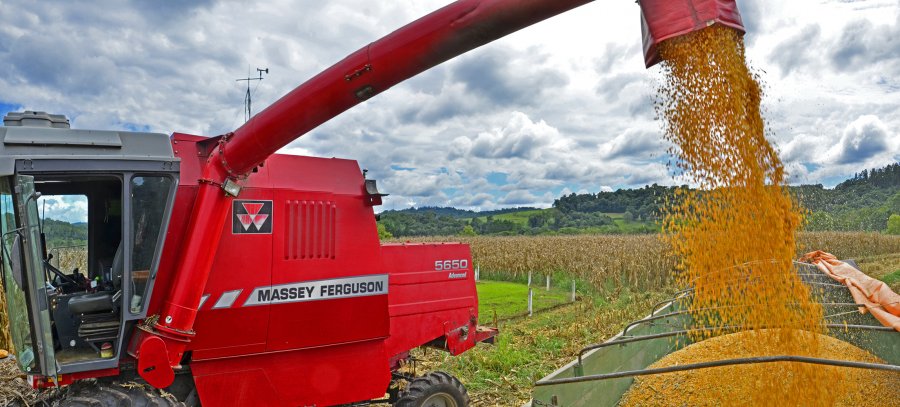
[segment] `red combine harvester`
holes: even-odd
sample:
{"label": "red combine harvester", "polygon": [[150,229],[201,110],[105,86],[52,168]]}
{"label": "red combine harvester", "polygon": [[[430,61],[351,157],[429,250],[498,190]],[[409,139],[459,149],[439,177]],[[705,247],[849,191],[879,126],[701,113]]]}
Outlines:
{"label": "red combine harvester", "polygon": [[[355,161],[274,154],[278,149],[351,107],[435,65],[515,31],[585,3],[587,0],[465,0],[455,2],[366,46],[292,91],[234,132],[216,137],[70,129],[66,117],[37,112],[8,114],[0,131],[0,200],[3,276],[17,361],[36,387],[69,386],[57,401],[63,405],[137,405],[145,404],[315,406],[388,402],[403,406],[459,406],[469,404],[464,387],[453,376],[437,371],[416,379],[399,371],[412,349],[427,346],[458,354],[494,337],[498,331],[478,326],[478,307],[469,246],[462,244],[379,244],[373,207],[383,200],[373,180],[366,180]],[[87,203],[87,269],[61,270],[52,264],[36,202],[42,196],[83,196]],[[679,2],[678,7],[659,0],[643,1],[647,65],[655,62],[653,43],[718,22],[740,29],[740,20],[732,1]]]}

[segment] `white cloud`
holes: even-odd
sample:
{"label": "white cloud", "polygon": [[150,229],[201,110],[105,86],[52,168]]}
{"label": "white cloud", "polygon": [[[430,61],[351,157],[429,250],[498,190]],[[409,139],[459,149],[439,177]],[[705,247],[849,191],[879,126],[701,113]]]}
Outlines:
{"label": "white cloud", "polygon": [[456,145],[468,145],[467,153],[479,158],[504,158],[509,159],[513,158],[532,159],[537,158],[543,154],[543,149],[552,145],[558,148],[565,148],[558,130],[548,125],[542,120],[536,123],[531,120],[526,114],[519,112],[512,112],[509,121],[504,127],[490,131],[480,133],[472,140],[460,142]]}
{"label": "white cloud", "polygon": [[617,136],[611,141],[600,146],[599,148],[601,156],[606,158],[627,157],[637,159],[646,159],[653,155],[660,156],[660,152],[665,150],[666,142],[660,138],[658,131],[652,131],[635,128],[630,128]]}
{"label": "white cloud", "polygon": [[555,197],[548,192],[540,196],[535,195],[527,190],[513,190],[500,199],[499,203],[506,206],[524,206],[549,207]]}
{"label": "white cloud", "polygon": [[888,147],[888,130],[878,117],[873,115],[864,115],[848,125],[845,129],[841,138],[840,142],[836,147],[834,157],[837,162],[842,164],[863,162],[872,157],[887,151]]}
{"label": "white cloud", "polygon": [[85,223],[89,220],[87,215],[88,207],[87,197],[83,195],[47,195],[39,198],[37,202],[39,212],[43,219],[51,219],[65,221],[71,223]]}
{"label": "white cloud", "polygon": [[805,134],[799,134],[792,139],[782,147],[779,155],[783,162],[788,163],[813,162],[822,162],[825,158],[823,155],[829,146],[822,143],[828,140],[824,137]]}
{"label": "white cloud", "polygon": [[471,194],[465,193],[450,201],[450,203],[453,207],[469,209],[480,209],[488,205],[491,205],[495,198],[493,195],[486,193],[479,193]]}
{"label": "white cloud", "polygon": [[[661,141],[650,98],[659,69],[644,70],[636,5],[631,2],[594,2],[480,48],[397,86],[339,116],[286,147],[284,153],[355,158],[388,194],[385,207],[432,204],[445,204],[492,209],[531,199],[534,205],[548,204],[559,191],[615,189],[653,183],[674,184],[665,163],[667,144]],[[350,52],[445,4],[450,0],[400,0],[380,3],[362,0],[238,2],[218,1],[156,3],[102,1],[86,3],[47,1],[36,7],[26,0],[6,0],[0,18],[0,103],[67,114],[77,128],[119,129],[147,125],[154,131],[218,135],[241,125],[244,88],[235,79],[254,73],[257,66],[271,69],[267,78],[252,87],[255,113]],[[747,28],[748,57],[767,83],[765,104],[772,140],[778,144],[793,181],[818,183],[900,159],[896,130],[900,125],[900,45],[900,4],[893,0],[837,1],[790,1],[740,1]],[[485,181],[492,172],[507,173],[507,184],[499,186]]]}

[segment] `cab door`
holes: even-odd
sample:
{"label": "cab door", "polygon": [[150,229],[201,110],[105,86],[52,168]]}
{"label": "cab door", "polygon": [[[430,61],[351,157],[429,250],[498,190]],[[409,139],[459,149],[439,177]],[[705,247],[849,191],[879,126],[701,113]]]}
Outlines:
{"label": "cab door", "polygon": [[[14,252],[20,249],[19,253],[10,254],[13,269],[18,268],[24,271],[28,302],[33,330],[34,349],[37,353],[37,361],[44,376],[55,377],[57,373],[57,367],[55,357],[48,297],[48,284],[45,278],[43,259],[40,242],[40,229],[37,202],[39,195],[35,190],[33,176],[17,175],[15,179],[15,187],[14,194],[17,207],[16,214],[18,223],[21,227],[18,232],[21,244],[19,248],[13,247]],[[16,264],[20,259],[22,264]]]}

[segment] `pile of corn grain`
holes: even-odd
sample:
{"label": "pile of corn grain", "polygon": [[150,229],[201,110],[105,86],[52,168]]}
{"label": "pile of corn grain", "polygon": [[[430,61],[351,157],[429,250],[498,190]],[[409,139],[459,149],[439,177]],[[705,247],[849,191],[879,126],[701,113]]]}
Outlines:
{"label": "pile of corn grain", "polygon": [[[696,191],[680,191],[668,205],[663,231],[675,254],[681,283],[695,288],[691,306],[694,327],[709,327],[713,329],[695,331],[692,339],[699,340],[723,333],[727,327],[740,326],[749,329],[779,328],[764,342],[745,340],[733,344],[735,355],[773,354],[788,355],[818,352],[821,336],[797,334],[804,331],[822,333],[823,310],[811,297],[808,287],[801,282],[792,265],[798,229],[802,221],[801,210],[787,190],[784,168],[775,150],[768,142],[760,105],[762,91],[756,76],[746,65],[742,35],[729,28],[716,25],[663,42],[659,47],[664,77],[657,94],[656,109],[663,122],[665,137],[673,144],[672,153],[678,177],[699,187]],[[678,391],[693,395],[719,386],[747,386],[741,393],[750,399],[737,400],[723,399],[722,404],[785,405],[832,404],[831,393],[843,393],[850,384],[841,380],[838,372],[806,364],[788,363],[782,367],[785,380],[775,376],[752,381],[721,374],[707,377],[713,382],[696,389],[685,383]],[[687,358],[698,348],[690,347],[684,351]]]}
{"label": "pile of corn grain", "polygon": [[[771,405],[798,405],[787,401],[794,399],[791,393],[809,384],[794,375],[793,362],[775,362],[717,367],[639,377],[624,396],[620,406],[693,406],[726,405],[732,406],[759,405],[755,401],[759,392],[770,392]],[[846,406],[893,406],[900,398],[900,373],[819,365],[813,365],[828,377],[841,382],[826,383],[829,394],[806,400],[799,405]],[[773,330],[742,331],[708,339],[672,353],[650,366],[655,368],[709,361],[754,356],[776,356],[782,354],[776,336],[784,333]],[[799,353],[804,356],[878,363],[885,363],[867,352],[846,342],[827,336],[800,331],[791,333],[797,336],[817,336],[818,350]],[[750,347],[760,352],[749,353]]]}

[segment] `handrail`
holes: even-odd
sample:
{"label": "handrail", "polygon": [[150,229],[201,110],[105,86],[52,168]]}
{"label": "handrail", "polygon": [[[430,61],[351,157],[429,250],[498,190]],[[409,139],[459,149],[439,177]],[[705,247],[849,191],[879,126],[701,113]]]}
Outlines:
{"label": "handrail", "polygon": [[[583,365],[583,355],[588,351],[610,346],[661,338],[685,335],[698,332],[723,331],[738,331],[750,328],[746,326],[725,326],[723,327],[707,327],[668,332],[641,336],[622,339],[589,345],[582,348],[579,352],[577,361],[577,365]],[[821,324],[819,325],[827,328],[868,330],[879,331],[894,331],[893,327],[851,324]],[[779,328],[776,326],[758,327],[759,329],[774,328]]]}
{"label": "handrail", "polygon": [[[710,307],[693,310],[684,310],[667,313],[666,314],[654,315],[638,320],[633,321],[626,326],[622,331],[622,335],[624,335],[633,327],[645,322],[649,322],[673,316],[687,314],[698,311],[714,310],[726,308],[733,308],[739,306],[723,306],[721,307]],[[820,305],[827,306],[844,306],[857,308],[866,306],[865,304],[853,303],[819,303]],[[826,315],[825,318],[843,314],[835,314],[831,315]],[[878,305],[876,308],[884,306]],[[850,311],[854,313],[858,311]]]}
{"label": "handrail", "polygon": [[573,383],[629,377],[667,373],[690,370],[743,364],[785,362],[794,362],[878,370],[900,373],[900,366],[887,364],[838,360],[803,356],[780,355],[776,356],[766,356],[730,359],[671,366],[659,368],[644,369],[566,378],[541,380],[534,383],[534,386],[542,386]]}

